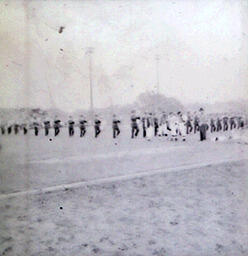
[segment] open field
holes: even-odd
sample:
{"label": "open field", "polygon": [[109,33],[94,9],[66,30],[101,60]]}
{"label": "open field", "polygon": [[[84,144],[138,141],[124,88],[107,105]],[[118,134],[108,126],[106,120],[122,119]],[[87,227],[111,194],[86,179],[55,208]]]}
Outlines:
{"label": "open field", "polygon": [[64,131],[59,138],[16,135],[1,137],[0,166],[1,181],[0,188],[0,255],[25,255],[29,256],[44,255],[71,255],[86,256],[97,255],[110,256],[114,255],[143,256],[157,255],[166,256],[224,255],[229,256],[248,255],[248,201],[247,188],[248,176],[247,145],[239,141],[231,140],[220,142],[207,141],[201,144],[196,136],[190,136],[186,142],[171,142],[161,137],[149,142],[142,139],[132,140],[124,134],[115,141],[110,138],[112,134],[107,134],[96,140],[90,137],[82,138],[68,138]]}

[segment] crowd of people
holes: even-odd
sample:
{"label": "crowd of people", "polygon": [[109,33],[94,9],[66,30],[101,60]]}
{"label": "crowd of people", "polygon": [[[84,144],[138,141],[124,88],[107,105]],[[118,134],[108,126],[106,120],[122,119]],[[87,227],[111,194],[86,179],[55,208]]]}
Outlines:
{"label": "crowd of people", "polygon": [[[231,116],[225,115],[222,117],[218,117],[216,118],[208,116],[204,113],[204,109],[201,108],[198,113],[195,112],[193,116],[188,112],[187,114],[181,112],[165,114],[167,113],[163,111],[159,119],[154,113],[147,113],[142,117],[137,116],[133,110],[131,117],[131,129],[132,127],[131,137],[134,138],[138,136],[141,126],[143,132],[142,136],[149,140],[153,137],[160,136],[170,136],[170,140],[177,141],[180,137],[184,142],[188,134],[199,132],[201,141],[206,140],[206,136],[208,129],[212,133],[216,132],[225,131],[236,129],[240,129],[244,128],[245,124],[245,119],[241,116]],[[140,126],[138,120],[142,122]]]}
{"label": "crowd of people", "polygon": [[[213,117],[205,114],[202,108],[200,110],[192,115],[189,113],[176,112],[178,113],[170,113],[162,112],[159,116],[154,113],[149,113],[145,112],[142,116],[136,114],[136,111],[132,111],[130,116],[131,132],[131,138],[134,139],[140,136],[150,141],[152,137],[161,136],[168,136],[173,141],[181,140],[185,141],[188,134],[199,132],[201,141],[206,140],[207,130],[211,133],[236,129],[242,129],[245,125],[245,119],[241,116],[225,115],[221,117],[216,115]],[[74,135],[76,127],[80,132],[80,137],[84,137],[86,135],[87,129],[90,124],[82,114],[76,123],[71,116],[70,116],[68,121],[64,123],[56,116],[53,121],[46,119],[41,121],[35,116],[31,122],[10,122],[4,123],[2,119],[0,125],[2,135],[12,133],[17,134],[22,132],[25,136],[29,130],[34,130],[34,135],[38,136],[43,128],[44,130],[44,135],[48,136],[53,128],[54,136],[58,136],[62,127],[68,127],[68,134],[70,137]],[[113,138],[115,139],[120,135],[121,131],[120,127],[122,123],[115,114],[112,118],[112,124]],[[102,122],[97,114],[95,116],[93,124],[96,138],[102,133]]]}

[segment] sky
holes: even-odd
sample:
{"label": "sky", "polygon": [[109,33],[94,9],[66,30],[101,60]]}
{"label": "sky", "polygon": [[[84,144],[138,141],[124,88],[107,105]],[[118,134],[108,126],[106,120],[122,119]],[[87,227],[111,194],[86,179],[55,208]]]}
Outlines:
{"label": "sky", "polygon": [[[68,112],[90,107],[89,56],[86,52],[88,47],[93,47],[92,62],[93,107],[106,107],[111,105],[132,103],[141,92],[156,91],[157,80],[156,73],[156,56],[159,56],[158,72],[159,76],[159,92],[168,97],[173,97],[185,104],[197,102],[210,103],[242,99],[248,100],[248,1],[244,0],[102,0],[81,1],[77,0],[37,0],[33,1],[23,0],[0,1],[0,107],[26,107],[59,108]],[[60,26],[65,28],[59,33]]]}

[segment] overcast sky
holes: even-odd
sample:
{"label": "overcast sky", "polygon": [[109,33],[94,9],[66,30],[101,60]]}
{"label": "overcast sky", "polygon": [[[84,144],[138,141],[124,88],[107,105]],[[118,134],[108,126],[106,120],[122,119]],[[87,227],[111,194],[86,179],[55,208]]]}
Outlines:
{"label": "overcast sky", "polygon": [[[89,80],[88,57],[85,53],[87,47],[94,47],[92,58],[94,97],[94,104],[98,107],[104,107],[113,104],[132,103],[141,92],[155,90],[156,82],[156,67],[155,56],[160,55],[159,74],[160,92],[169,97],[175,97],[183,103],[198,102],[210,103],[227,100],[248,99],[248,9],[246,0],[137,0],[109,1],[105,0],[91,1],[68,0],[50,1],[37,0],[33,1],[14,0],[10,1],[0,1],[0,107],[56,107],[69,111],[89,107]],[[62,33],[58,33],[61,26],[65,27]]]}

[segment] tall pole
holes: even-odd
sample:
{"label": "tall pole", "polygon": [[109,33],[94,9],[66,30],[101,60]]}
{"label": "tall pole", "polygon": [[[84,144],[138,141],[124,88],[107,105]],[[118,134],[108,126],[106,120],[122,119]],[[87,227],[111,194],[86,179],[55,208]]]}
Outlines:
{"label": "tall pole", "polygon": [[159,88],[160,90],[159,85],[159,63],[160,59],[159,55],[157,55],[155,56],[156,64],[156,90],[157,88],[156,92],[157,90],[157,96],[159,93]]}
{"label": "tall pole", "polygon": [[[156,93],[157,97],[154,98],[157,98],[157,104],[159,105],[159,88],[160,90],[159,85],[160,87],[159,80],[159,62],[160,58],[159,55],[157,55],[155,56],[156,66]],[[158,108],[157,110],[159,110],[159,106]]]}
{"label": "tall pole", "polygon": [[93,122],[94,114],[94,109],[93,94],[93,90],[92,73],[92,58],[93,50],[95,50],[91,47],[88,47],[86,53],[89,57],[89,75],[90,91],[90,115]]}

